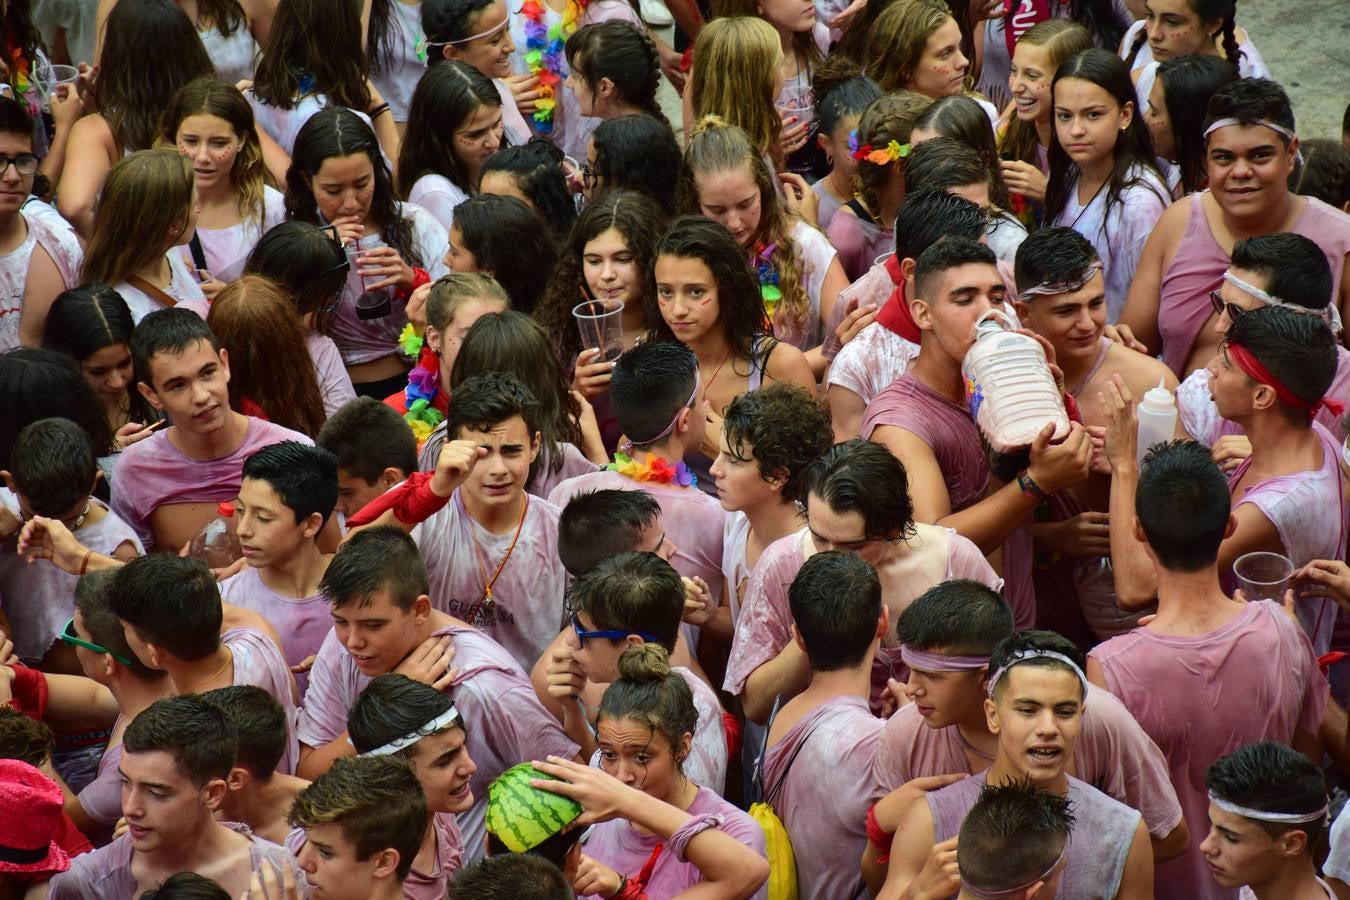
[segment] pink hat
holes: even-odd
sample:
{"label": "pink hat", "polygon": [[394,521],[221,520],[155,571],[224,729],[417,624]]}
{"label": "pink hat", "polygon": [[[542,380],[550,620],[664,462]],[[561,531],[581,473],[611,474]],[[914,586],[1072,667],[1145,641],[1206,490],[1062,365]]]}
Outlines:
{"label": "pink hat", "polygon": [[0,874],[42,875],[66,871],[71,864],[68,855],[53,839],[61,829],[63,799],[60,787],[34,767],[22,760],[0,760]]}

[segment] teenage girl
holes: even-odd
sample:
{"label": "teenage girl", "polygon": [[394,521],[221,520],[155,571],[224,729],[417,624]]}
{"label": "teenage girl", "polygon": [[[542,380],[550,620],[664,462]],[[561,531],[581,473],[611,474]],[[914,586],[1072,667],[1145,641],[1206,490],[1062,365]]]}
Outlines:
{"label": "teenage girl", "polygon": [[447,230],[451,227],[455,208],[476,190],[482,165],[503,143],[501,100],[490,80],[465,62],[447,61],[426,69],[411,100],[410,119],[401,147],[398,166],[401,197],[428,210]]}
{"label": "teenage girl", "polygon": [[523,145],[503,148],[489,157],[482,167],[479,188],[479,193],[513,197],[523,202],[547,222],[552,234],[562,236],[568,232],[577,216],[577,205],[563,170],[564,161],[562,152],[556,145],[544,140],[534,139]]}
{"label": "teenage girl", "polygon": [[538,80],[535,76],[513,76],[511,65],[516,48],[510,32],[506,0],[423,0],[421,7],[421,26],[424,33],[422,54],[430,66],[442,59],[460,60],[472,66],[491,80],[500,97],[505,132],[511,145],[524,145],[533,134],[522,112],[534,114]]}
{"label": "teenage girl", "polygon": [[[1001,11],[1007,8],[1006,1],[997,5],[1000,14],[976,25],[976,31],[983,30],[983,40],[976,40],[978,81],[977,90],[1003,109],[1010,100],[1011,61],[1016,56],[1016,49],[1033,29],[1049,22],[1060,21],[1076,23],[1087,30],[1089,36],[1087,45],[1078,49],[1094,46],[1115,49],[1134,17],[1126,7],[1132,0],[1066,0],[1047,3],[1013,3],[1010,15],[1003,15]],[[1046,79],[1053,75],[1053,66]]]}
{"label": "teenage girl", "polygon": [[630,115],[604,121],[595,129],[581,173],[582,195],[591,203],[606,191],[623,188],[641,191],[655,201],[662,210],[675,209],[676,191],[683,153],[669,124],[646,115]]}
{"label": "teenage girl", "polygon": [[[173,0],[193,24],[218,76],[231,84],[252,78],[257,45],[265,42],[277,5],[277,0]],[[98,0],[95,22],[96,44],[95,56],[105,71],[106,65],[105,25],[119,0]]]}
{"label": "teenage girl", "polygon": [[855,133],[864,108],[881,93],[880,88],[852,62],[842,59],[837,62],[827,62],[817,70],[813,82],[818,129],[816,140],[830,167],[828,173],[813,184],[812,188],[819,199],[817,210],[817,225],[827,230],[835,212],[855,196],[854,180],[859,165],[852,155],[856,142]]}
{"label": "teenage girl", "polygon": [[614,20],[580,28],[566,41],[565,50],[570,71],[565,84],[575,98],[580,115],[605,120],[629,114],[645,113],[665,122],[666,118],[656,99],[661,73],[658,51],[651,37],[645,32],[624,21]]}
{"label": "teenage girl", "polygon": [[524,203],[512,197],[482,194],[459,206],[449,234],[449,247],[444,261],[454,272],[477,272],[495,278],[511,298],[512,308],[530,315],[544,293],[557,256],[556,245],[545,221]]}
{"label": "teenage girl", "polygon": [[1047,224],[1074,228],[1092,243],[1104,265],[1109,322],[1113,324],[1119,319],[1146,238],[1171,200],[1171,193],[1155,165],[1152,141],[1137,109],[1127,66],[1111,52],[1094,48],[1077,53],[1059,68],[1051,85],[1055,124],[1050,151],[1050,173],[1047,184],[1045,218]]}
{"label": "teenage girl", "polygon": [[284,195],[266,183],[266,171],[250,105],[235,87],[214,76],[194,80],[177,92],[165,112],[160,129],[161,143],[174,147],[192,163],[199,206],[196,233],[187,250],[187,262],[214,281],[229,282],[241,275],[244,261],[264,232],[285,219]]}
{"label": "teenage girl", "polygon": [[1144,118],[1150,132],[1158,159],[1172,164],[1167,174],[1175,198],[1204,189],[1207,184],[1207,153],[1204,126],[1209,98],[1218,90],[1238,78],[1236,70],[1224,59],[1216,56],[1187,54],[1160,63],[1148,97]]}
{"label": "teenage girl", "polygon": [[784,130],[784,121],[775,108],[776,99],[782,88],[781,71],[784,56],[779,35],[766,21],[754,16],[713,19],[700,34],[684,99],[684,134],[692,134],[696,123],[713,115],[745,132],[756,152],[776,167],[786,155],[805,144],[805,129],[790,134]]}
{"label": "teenage girl", "polygon": [[1120,55],[1128,64],[1136,84],[1140,109],[1146,105],[1156,76],[1158,63],[1187,54],[1216,56],[1225,59],[1244,78],[1272,78],[1270,71],[1246,32],[1235,24],[1236,0],[1146,0],[1144,18],[1131,26],[1120,43]]}
{"label": "teenage girl", "polygon": [[[970,61],[961,49],[962,39],[960,28],[943,0],[896,0],[880,14],[869,37],[865,70],[885,91],[910,90],[934,99],[966,92],[970,84]],[[997,120],[998,112],[988,100],[976,96],[992,122]]]}
{"label": "teenage girl", "polygon": [[736,240],[758,286],[754,293],[772,324],[773,336],[808,354],[813,371],[822,372],[826,363],[819,351],[824,325],[840,292],[849,282],[834,248],[819,230],[787,213],[772,172],[742,130],[710,116],[690,138],[680,182],[680,209],[704,214],[726,228]]}

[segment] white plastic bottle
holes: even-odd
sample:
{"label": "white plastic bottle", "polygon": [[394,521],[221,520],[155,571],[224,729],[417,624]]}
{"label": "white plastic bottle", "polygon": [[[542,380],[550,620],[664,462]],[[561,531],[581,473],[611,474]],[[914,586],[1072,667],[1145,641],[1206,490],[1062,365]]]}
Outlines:
{"label": "white plastic bottle", "polygon": [[1147,391],[1143,396],[1137,406],[1138,429],[1137,434],[1137,459],[1140,463],[1154,445],[1171,440],[1175,435],[1178,412],[1174,393],[1165,388],[1165,379],[1160,379],[1159,385]]}
{"label": "white plastic bottle", "polygon": [[994,309],[985,313],[976,323],[976,339],[961,365],[967,400],[972,416],[993,449],[1001,454],[1027,448],[1048,423],[1054,423],[1056,439],[1067,435],[1070,424],[1059,389],[1052,375],[1042,346],[1031,336],[1014,331],[1018,326],[1003,310]]}
{"label": "white plastic bottle", "polygon": [[242,556],[242,551],[235,531],[234,512],[233,504],[227,501],[219,504],[217,510],[217,516],[208,522],[190,542],[189,556],[202,560],[209,568],[224,568],[232,564]]}

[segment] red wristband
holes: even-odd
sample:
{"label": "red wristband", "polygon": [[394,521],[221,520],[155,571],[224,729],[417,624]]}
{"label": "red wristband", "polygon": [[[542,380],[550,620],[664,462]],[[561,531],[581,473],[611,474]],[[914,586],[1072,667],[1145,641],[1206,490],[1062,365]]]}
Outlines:
{"label": "red wristband", "polygon": [[866,818],[866,829],[869,843],[882,852],[878,857],[877,861],[880,865],[888,862],[893,840],[893,835],[886,832],[878,823],[875,812],[876,804],[873,804],[868,810]]}
{"label": "red wristband", "polygon": [[1085,424],[1082,419],[1080,410],[1075,397],[1070,394],[1066,393],[1062,395],[1066,412],[1071,422],[1077,422],[1080,424]]}
{"label": "red wristband", "polygon": [[48,697],[48,684],[45,673],[17,663],[12,665],[13,676],[10,705],[28,717],[40,720],[45,714]]}
{"label": "red wristband", "polygon": [[416,289],[432,281],[427,270],[413,266],[413,279],[411,285],[406,288],[400,287],[396,289],[396,295],[399,299],[404,301],[408,300]]}
{"label": "red wristband", "polygon": [[392,509],[396,518],[404,524],[416,524],[428,518],[448,503],[449,497],[439,497],[431,490],[430,481],[435,472],[418,472],[411,475],[403,482],[390,489],[369,503],[346,521],[350,528],[369,524],[377,519],[385,512]]}

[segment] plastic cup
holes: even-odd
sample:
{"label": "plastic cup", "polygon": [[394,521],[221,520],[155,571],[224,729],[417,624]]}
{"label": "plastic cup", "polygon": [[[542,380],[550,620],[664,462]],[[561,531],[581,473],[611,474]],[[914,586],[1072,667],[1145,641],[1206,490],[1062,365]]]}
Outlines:
{"label": "plastic cup", "polygon": [[42,96],[41,104],[44,110],[50,111],[50,96],[60,84],[73,84],[77,81],[79,73],[77,67],[71,65],[47,63],[37,67],[34,73],[34,80]]}
{"label": "plastic cup", "polygon": [[[368,277],[358,272],[361,263],[359,257],[362,252],[386,246],[382,240],[376,237],[359,239],[347,251],[350,260],[351,272],[357,273],[363,291],[355,300],[355,312],[359,320],[366,321],[383,318],[392,313],[392,288],[383,288],[373,291],[367,288]],[[379,277],[371,277],[370,281],[380,281]]]}
{"label": "plastic cup", "polygon": [[577,304],[571,311],[577,322],[583,349],[600,348],[605,361],[616,361],[623,351],[623,339],[622,316],[624,308],[623,301],[615,299],[596,299]]}
{"label": "plastic cup", "polygon": [[1270,552],[1252,552],[1239,557],[1234,563],[1233,570],[1239,587],[1248,601],[1267,599],[1282,603],[1290,584],[1294,569],[1292,562],[1281,554]]}

